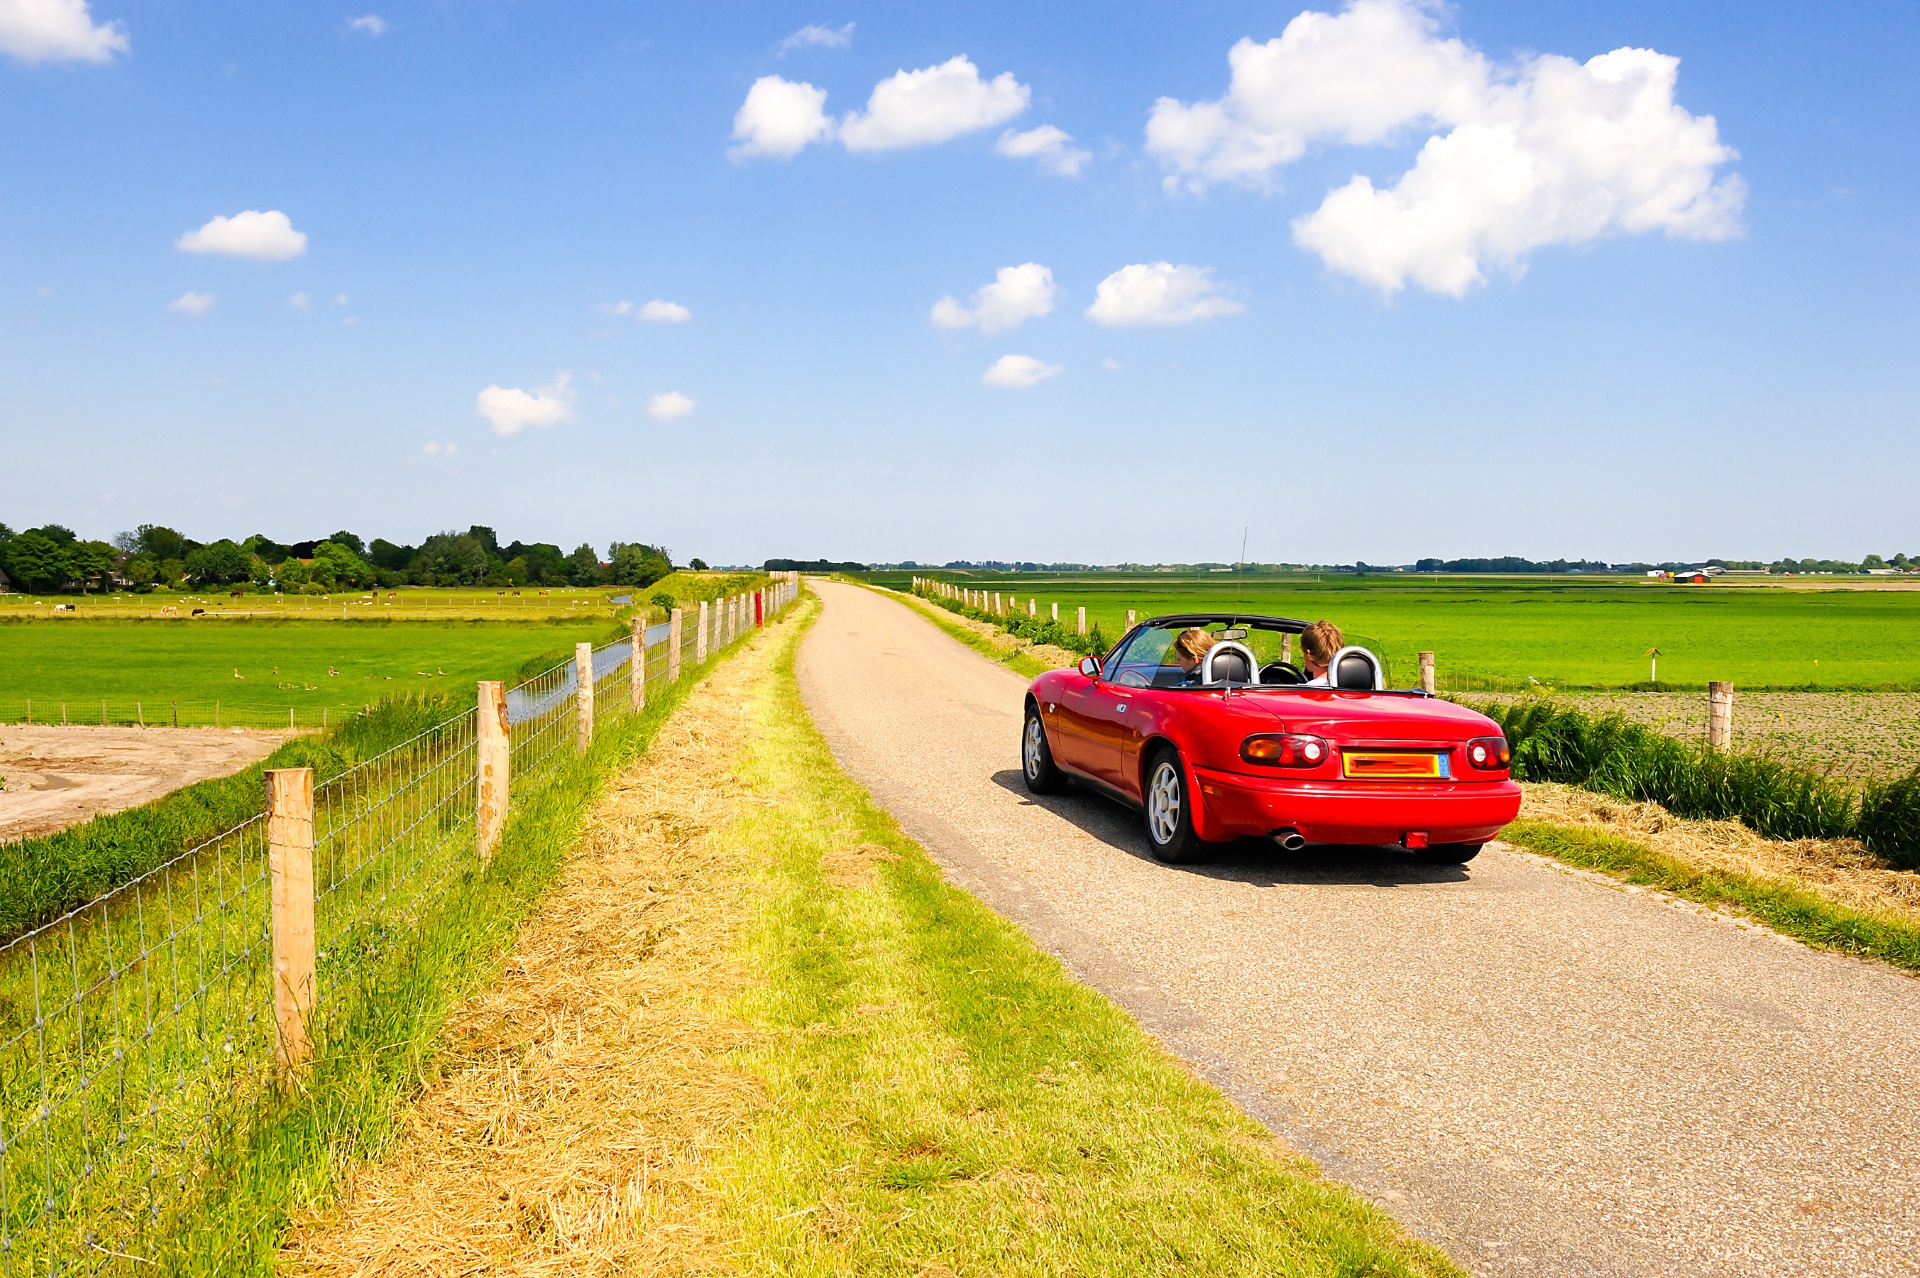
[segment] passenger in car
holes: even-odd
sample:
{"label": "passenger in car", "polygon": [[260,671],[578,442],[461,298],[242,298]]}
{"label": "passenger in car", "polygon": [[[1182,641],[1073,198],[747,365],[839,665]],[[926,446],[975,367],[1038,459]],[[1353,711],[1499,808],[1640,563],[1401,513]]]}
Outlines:
{"label": "passenger in car", "polygon": [[1181,671],[1183,685],[1197,682],[1200,668],[1207,652],[1213,647],[1216,642],[1212,635],[1199,628],[1189,628],[1176,638],[1169,653]]}
{"label": "passenger in car", "polygon": [[1331,687],[1329,668],[1332,658],[1344,645],[1342,633],[1332,622],[1322,619],[1311,624],[1300,634],[1304,663],[1308,677],[1305,686],[1320,687]]}

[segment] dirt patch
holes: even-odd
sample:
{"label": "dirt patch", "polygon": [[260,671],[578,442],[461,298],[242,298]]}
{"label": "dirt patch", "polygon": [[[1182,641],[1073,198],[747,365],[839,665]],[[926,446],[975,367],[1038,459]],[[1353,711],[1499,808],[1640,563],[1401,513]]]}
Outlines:
{"label": "dirt patch", "polygon": [[231,774],[267,756],[290,736],[288,732],[247,730],[8,725],[0,729],[0,776],[6,780],[0,793],[0,842],[47,834],[95,816],[138,806],[186,785]]}
{"label": "dirt patch", "polygon": [[1920,924],[1920,873],[1886,869],[1857,840],[1768,840],[1736,822],[1690,820],[1674,816],[1658,804],[1629,802],[1587,790],[1551,783],[1525,783],[1521,816],[1567,826],[1606,830],[1692,865],[1712,867],[1795,883],[1830,901],[1870,913],[1887,913]]}
{"label": "dirt patch", "polygon": [[497,984],[473,1000],[452,1027],[439,1078],[414,1107],[389,1157],[358,1172],[340,1211],[297,1227],[285,1254],[293,1269],[306,1274],[551,1274],[695,1272],[725,1267],[702,1223],[717,1206],[698,1187],[711,1153],[760,1102],[758,1090],[728,1059],[751,1034],[722,1005],[747,979],[730,956],[731,937],[751,906],[741,885],[740,853],[715,837],[744,801],[733,767],[748,738],[756,685],[766,677],[769,639],[764,635],[695,690],[598,806],[575,858],[517,939]]}

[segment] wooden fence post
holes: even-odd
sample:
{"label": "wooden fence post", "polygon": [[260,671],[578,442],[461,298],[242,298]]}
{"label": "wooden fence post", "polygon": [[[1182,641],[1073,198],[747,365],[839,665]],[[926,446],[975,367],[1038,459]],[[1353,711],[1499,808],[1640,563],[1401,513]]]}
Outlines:
{"label": "wooden fence post", "polygon": [[1281,662],[1292,665],[1292,633],[1282,632]]}
{"label": "wooden fence post", "polygon": [[314,850],[313,774],[311,768],[271,769],[265,773],[268,804],[268,841],[274,981],[273,997],[277,1036],[275,1059],[283,1085],[307,1064],[311,1054],[309,1022],[315,999]]}
{"label": "wooden fence post", "polygon": [[695,646],[695,664],[704,663],[707,657],[708,631],[710,620],[709,603],[705,599],[699,602]]}
{"label": "wooden fence post", "polygon": [[583,641],[575,645],[575,663],[577,724],[576,753],[585,754],[592,743],[594,708],[594,683],[592,663],[592,644]]}
{"label": "wooden fence post", "polygon": [[1420,685],[1423,691],[1430,695],[1435,694],[1435,654],[1430,651],[1423,651],[1418,654]]}
{"label": "wooden fence post", "polygon": [[1710,749],[1724,751],[1730,749],[1734,695],[1734,685],[1730,682],[1715,681],[1709,683],[1709,698],[1708,744]]}
{"label": "wooden fence post", "polygon": [[1128,629],[1132,629],[1136,624],[1136,610],[1132,609],[1128,609],[1126,613],[1126,622]]}
{"label": "wooden fence post", "polygon": [[644,612],[632,619],[630,624],[631,644],[630,669],[630,707],[636,713],[643,709],[645,703],[646,621]]}
{"label": "wooden fence post", "polygon": [[489,861],[502,830],[509,802],[510,741],[505,686],[502,681],[479,681],[476,729],[476,850],[481,861]]}
{"label": "wooden fence post", "polygon": [[1059,619],[1059,606],[1056,600],[1050,604],[1051,612],[1051,618],[1053,622],[1057,623]]}
{"label": "wooden fence post", "polygon": [[1077,612],[1077,633],[1083,636],[1087,633],[1086,610],[1084,606],[1079,606]]}
{"label": "wooden fence post", "polygon": [[683,609],[676,607],[670,610],[668,645],[668,680],[670,684],[677,683],[680,676],[683,621]]}
{"label": "wooden fence post", "polygon": [[1037,603],[1035,599],[1030,596],[1029,603],[1029,615],[1030,619],[1037,619]]}

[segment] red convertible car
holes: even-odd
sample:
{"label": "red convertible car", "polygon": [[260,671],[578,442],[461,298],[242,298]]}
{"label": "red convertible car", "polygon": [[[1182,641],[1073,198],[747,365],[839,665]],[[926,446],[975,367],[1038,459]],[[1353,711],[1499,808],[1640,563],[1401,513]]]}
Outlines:
{"label": "red convertible car", "polygon": [[[1325,685],[1310,684],[1304,671],[1285,659],[1290,642],[1308,623],[1282,618],[1190,613],[1152,618],[1131,629],[1105,658],[1087,657],[1077,669],[1049,671],[1033,681],[1026,699],[1021,755],[1026,785],[1036,793],[1057,793],[1071,777],[1143,811],[1151,850],[1162,862],[1183,863],[1201,856],[1206,844],[1269,836],[1290,850],[1314,844],[1401,845],[1428,862],[1467,862],[1518,813],[1522,792],[1509,775],[1510,750],[1497,725],[1483,715],[1419,691],[1386,690],[1380,661],[1364,648],[1346,647],[1334,656]],[[1197,626],[1216,640],[1197,670],[1183,670],[1173,645],[1179,633]]]}

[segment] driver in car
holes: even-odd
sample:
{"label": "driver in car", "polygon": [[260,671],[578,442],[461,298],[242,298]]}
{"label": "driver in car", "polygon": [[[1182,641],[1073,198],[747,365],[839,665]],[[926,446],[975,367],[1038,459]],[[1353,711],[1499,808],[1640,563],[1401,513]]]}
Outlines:
{"label": "driver in car", "polygon": [[1171,656],[1182,671],[1182,684],[1192,684],[1198,681],[1200,669],[1206,654],[1214,645],[1216,641],[1212,635],[1199,628],[1191,628],[1178,635],[1171,648]]}
{"label": "driver in car", "polygon": [[1305,686],[1318,687],[1330,687],[1329,666],[1334,656],[1344,645],[1341,630],[1331,622],[1323,619],[1310,624],[1300,635],[1304,663],[1308,677]]}

